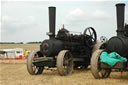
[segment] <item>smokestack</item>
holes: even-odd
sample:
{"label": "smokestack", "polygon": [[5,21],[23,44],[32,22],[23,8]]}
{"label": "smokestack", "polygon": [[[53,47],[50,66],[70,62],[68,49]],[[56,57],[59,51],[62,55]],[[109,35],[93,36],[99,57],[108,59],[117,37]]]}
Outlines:
{"label": "smokestack", "polygon": [[56,12],[56,7],[49,7],[49,34],[48,34],[50,39],[54,39],[55,37],[55,24]]}
{"label": "smokestack", "polygon": [[120,4],[116,4],[117,16],[117,36],[121,36],[124,35],[124,29],[125,31],[124,24],[124,15],[125,7],[124,9],[125,4],[123,3],[118,3]]}

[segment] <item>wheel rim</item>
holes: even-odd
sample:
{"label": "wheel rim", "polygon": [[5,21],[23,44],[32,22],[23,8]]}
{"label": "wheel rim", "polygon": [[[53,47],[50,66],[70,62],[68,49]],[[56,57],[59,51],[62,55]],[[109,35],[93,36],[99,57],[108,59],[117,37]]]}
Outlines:
{"label": "wheel rim", "polygon": [[111,71],[111,69],[101,69],[100,66],[100,61],[99,57],[100,55],[103,50],[96,50],[93,54],[91,60],[91,71],[93,75],[96,79],[102,78],[106,78],[110,75]]}
{"label": "wheel rim", "polygon": [[35,58],[36,58],[40,57],[37,52],[35,52],[33,51],[29,56],[27,60],[27,69],[30,74],[33,75],[41,74],[43,71],[44,67],[38,67],[33,64],[34,57]]}
{"label": "wheel rim", "polygon": [[73,69],[73,58],[71,54],[68,50],[64,50],[60,52],[57,59],[57,65],[58,73],[63,76],[65,76],[71,74]]}
{"label": "wheel rim", "polygon": [[[32,68],[34,73],[37,74],[40,68],[40,67],[35,66],[32,62]],[[36,53],[38,52],[36,52],[33,57],[33,61],[32,59],[33,62],[34,58],[38,58],[40,56]]]}

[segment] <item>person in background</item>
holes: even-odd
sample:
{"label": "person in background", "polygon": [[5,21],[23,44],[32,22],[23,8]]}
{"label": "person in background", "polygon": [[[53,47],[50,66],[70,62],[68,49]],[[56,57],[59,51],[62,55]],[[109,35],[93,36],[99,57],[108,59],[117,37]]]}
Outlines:
{"label": "person in background", "polygon": [[26,60],[29,55],[31,51],[26,49],[25,48],[24,57],[26,58]]}

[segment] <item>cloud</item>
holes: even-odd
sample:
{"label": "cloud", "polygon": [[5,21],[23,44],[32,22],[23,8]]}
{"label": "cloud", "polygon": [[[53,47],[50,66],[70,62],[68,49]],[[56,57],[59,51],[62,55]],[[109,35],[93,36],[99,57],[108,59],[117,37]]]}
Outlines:
{"label": "cloud", "polygon": [[84,11],[79,8],[77,8],[69,12],[66,16],[66,20],[71,23],[71,22],[75,23],[76,21],[78,23],[79,21],[79,23],[85,20],[85,18],[83,18],[85,15]]}
{"label": "cloud", "polygon": [[100,19],[98,20],[102,19],[106,19],[111,17],[104,11],[98,10],[96,10],[92,15],[93,18],[96,19]]}
{"label": "cloud", "polygon": [[27,17],[28,21],[28,22],[33,23],[37,22],[36,21],[36,18],[33,16],[29,16]]}
{"label": "cloud", "polygon": [[2,20],[1,33],[1,41],[8,41],[13,42],[11,41],[21,42],[23,41],[24,42],[28,41],[41,40],[40,38],[42,38],[42,27],[41,29],[42,25],[41,27],[39,23],[38,25],[38,23],[35,16],[27,16],[26,18],[20,19],[17,17],[18,18],[14,17],[16,18],[9,16],[2,16]]}
{"label": "cloud", "polygon": [[47,30],[46,28],[48,28],[47,21],[48,23],[47,17],[47,13],[48,13],[47,9],[49,2],[17,2],[13,1],[15,2],[12,2],[8,1],[10,2],[5,1],[4,3],[4,1],[0,4],[2,5],[1,8],[1,28],[0,33],[1,31],[1,36],[0,36],[2,39],[0,41],[8,41],[13,42],[13,41],[17,42],[21,42],[24,41],[22,42],[33,41],[37,41],[42,40],[42,36],[45,40],[44,36],[45,37],[47,38],[46,34]]}
{"label": "cloud", "polygon": [[34,16],[29,16],[25,19],[20,19],[8,16],[2,16],[2,21],[1,19],[2,26],[1,30],[3,34],[6,33],[13,34],[20,31],[25,30],[34,26],[36,26],[36,20]]}
{"label": "cloud", "polygon": [[87,21],[91,20],[96,21],[106,19],[110,19],[110,15],[106,12],[101,10],[97,10],[93,12],[89,12],[85,13],[85,11],[81,10],[83,9],[77,8],[69,12],[66,16],[66,23],[71,24],[75,23],[76,24],[80,24],[81,22],[81,24],[86,22],[87,24]]}
{"label": "cloud", "polygon": [[46,5],[47,6],[48,6],[50,2],[46,1],[36,1],[38,2],[34,1],[36,2],[30,1],[2,1],[1,4],[2,8],[12,9],[13,7],[13,9],[20,8],[33,8],[44,9]]}

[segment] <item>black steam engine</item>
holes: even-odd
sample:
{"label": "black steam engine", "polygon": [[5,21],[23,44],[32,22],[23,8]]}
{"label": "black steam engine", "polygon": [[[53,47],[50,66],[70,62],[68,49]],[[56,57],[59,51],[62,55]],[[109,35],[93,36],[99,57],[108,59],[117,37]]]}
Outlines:
{"label": "black steam engine", "polygon": [[115,65],[112,67],[104,63],[100,62],[100,61],[99,57],[102,52],[105,51],[109,53],[114,52],[115,52],[124,57],[127,59],[128,59],[128,24],[124,24],[124,8],[125,4],[121,3],[120,4],[116,4],[117,14],[117,36],[115,36],[111,38],[105,43],[102,44],[99,50],[96,50],[93,54],[91,60],[91,69],[92,73],[95,78],[105,78],[109,77],[110,73],[111,73],[112,69],[118,69],[118,71],[128,71],[128,62],[117,62],[116,65]]}
{"label": "black steam engine", "polygon": [[45,40],[41,43],[40,47],[40,51],[34,52],[32,52],[28,58],[27,63],[27,68],[29,73],[33,75],[34,74],[41,74],[44,68],[46,67],[50,68],[53,67],[57,67],[57,69],[60,75],[67,75],[72,73],[73,68],[79,68],[77,67],[83,68],[87,68],[90,63],[90,59],[92,52],[93,47],[95,44],[97,40],[97,36],[95,30],[91,27],[86,28],[83,33],[78,34],[74,34],[69,31],[68,30],[64,28],[64,24],[60,30],[59,29],[57,36],[55,33],[55,22],[56,8],[54,7],[49,7],[49,31],[47,34],[49,37],[50,38]]}

